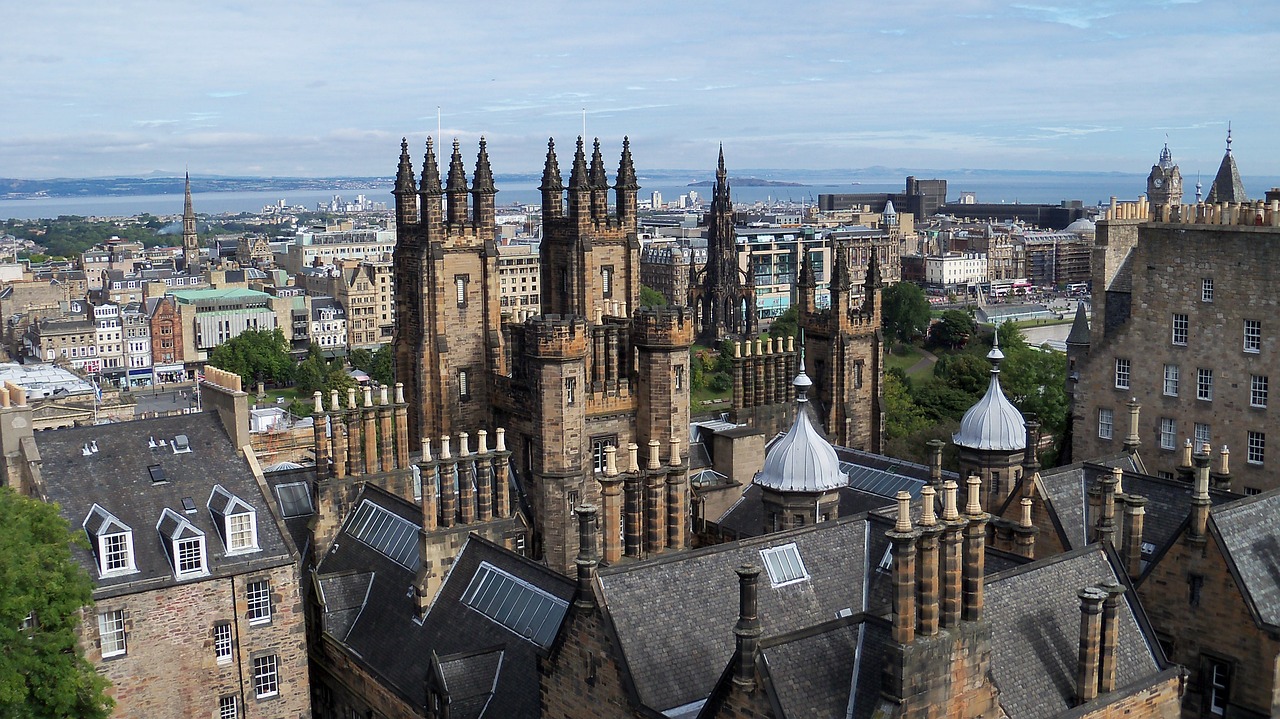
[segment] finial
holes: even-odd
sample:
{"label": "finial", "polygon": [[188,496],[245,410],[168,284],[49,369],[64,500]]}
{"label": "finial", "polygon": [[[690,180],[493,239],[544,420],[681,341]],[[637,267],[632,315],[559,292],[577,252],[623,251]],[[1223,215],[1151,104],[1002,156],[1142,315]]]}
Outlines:
{"label": "finial", "polygon": [[1229,156],[1232,151],[1231,147],[1232,141],[1232,133],[1231,120],[1228,123],[1228,131],[1226,141],[1226,152]]}
{"label": "finial", "polygon": [[807,376],[805,367],[804,356],[804,348],[801,347],[798,371],[793,383],[797,393],[797,402],[807,402],[807,392],[812,386],[812,380]]}

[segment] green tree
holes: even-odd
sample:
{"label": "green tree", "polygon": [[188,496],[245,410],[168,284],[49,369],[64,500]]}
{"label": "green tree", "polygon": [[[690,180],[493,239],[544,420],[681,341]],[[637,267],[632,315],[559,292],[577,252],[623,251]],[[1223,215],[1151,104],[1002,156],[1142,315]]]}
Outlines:
{"label": "green tree", "polygon": [[354,348],[349,351],[347,359],[351,366],[356,369],[369,373],[372,371],[373,361],[373,352],[366,348]]}
{"label": "green tree", "polygon": [[884,404],[886,423],[885,431],[888,438],[895,439],[906,437],[924,430],[932,423],[914,402],[908,388],[909,380],[902,376],[901,370],[895,368],[885,372],[884,385]]}
{"label": "green tree", "polygon": [[934,377],[948,386],[971,396],[975,402],[986,391],[989,381],[991,366],[987,360],[972,354],[961,353],[940,356],[934,368]]}
{"label": "green tree", "polygon": [[370,368],[365,370],[374,381],[382,385],[392,385],[394,381],[394,356],[391,344],[383,344],[374,351]]}
{"label": "green tree", "polygon": [[273,330],[247,330],[215,348],[209,357],[209,364],[240,375],[247,386],[256,382],[260,376],[264,381],[286,382],[293,376],[294,364],[290,357],[287,342],[282,331],[278,328]]}
{"label": "green tree", "polygon": [[975,324],[972,318],[967,312],[952,309],[944,311],[937,322],[933,324],[929,331],[930,342],[934,345],[955,349],[963,348],[968,342],[975,332]]}
{"label": "green tree", "polygon": [[1024,414],[1034,414],[1041,425],[1043,433],[1051,434],[1060,441],[1064,435],[1068,418],[1068,401],[1065,389],[1067,363],[1065,354],[1045,348],[1030,348],[1025,346],[1005,352],[1006,358],[1001,367],[1000,379],[1002,388],[1013,404]]}
{"label": "green tree", "polygon": [[910,342],[923,335],[929,326],[930,306],[922,289],[911,282],[899,282],[883,290],[882,295],[882,305],[883,327],[888,334],[902,342]]}
{"label": "green tree", "polygon": [[77,717],[95,719],[109,715],[113,703],[104,693],[108,683],[84,657],[76,634],[82,608],[92,604],[92,582],[82,567],[73,560],[70,549],[72,538],[67,522],[58,515],[58,507],[19,495],[0,486],[0,717],[48,718]]}
{"label": "green tree", "polygon": [[311,395],[318,390],[327,396],[331,390],[337,389],[344,396],[347,389],[356,385],[355,380],[347,373],[341,360],[326,359],[318,346],[313,344],[309,349],[307,357],[296,366],[294,373],[297,394],[304,398]]}
{"label": "green tree", "polygon": [[1011,350],[1016,351],[1027,347],[1025,336],[1015,322],[1011,320],[1007,320],[997,327],[997,335],[999,339],[1000,346],[1006,353]]}
{"label": "green tree", "polygon": [[799,336],[798,320],[799,316],[799,307],[794,304],[773,320],[769,330],[769,335],[774,338],[782,338],[790,336]]}
{"label": "green tree", "polygon": [[641,307],[657,307],[664,306],[668,304],[666,297],[660,292],[646,285],[641,285],[639,297],[639,303]]}

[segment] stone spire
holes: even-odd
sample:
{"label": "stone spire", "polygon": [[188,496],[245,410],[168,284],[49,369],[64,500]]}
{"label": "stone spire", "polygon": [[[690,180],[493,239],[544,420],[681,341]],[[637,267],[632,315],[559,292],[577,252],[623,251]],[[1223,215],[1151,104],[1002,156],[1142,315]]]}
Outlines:
{"label": "stone spire", "polygon": [[[414,184],[413,170],[408,149],[407,138],[402,138],[402,142],[394,194],[411,194],[415,191]],[[188,194],[188,207],[190,207],[190,199]]]}
{"label": "stone spire", "polygon": [[428,137],[426,141],[426,148],[419,189],[422,194],[438,196],[442,194],[442,187],[440,178],[437,158],[434,149],[432,137]]}
{"label": "stone spire", "polygon": [[1070,331],[1065,341],[1069,345],[1082,345],[1087,346],[1090,342],[1090,330],[1083,302],[1078,302],[1076,314]]}
{"label": "stone spire", "polygon": [[197,228],[197,222],[193,207],[189,171],[185,177],[183,228],[183,249],[185,268],[189,274],[198,272],[201,262],[201,254]]}
{"label": "stone spire", "polygon": [[563,192],[564,188],[555,150],[554,139],[549,137],[548,146],[542,179],[539,189],[542,193],[543,207],[543,214],[545,218],[558,218],[563,216]]}
{"label": "stone spire", "polygon": [[1215,178],[1210,188],[1207,200],[1209,204],[1224,202],[1238,203],[1248,201],[1236,162],[1231,148],[1232,140],[1232,132],[1229,124],[1226,142],[1226,151]]}
{"label": "stone spire", "polygon": [[482,136],[479,142],[479,149],[472,187],[472,193],[496,193],[487,148],[486,139]]}
{"label": "stone spire", "polygon": [[449,225],[463,224],[467,221],[468,213],[468,188],[459,143],[456,137],[453,142],[449,171],[445,190],[448,197],[447,220]]}
{"label": "stone spire", "polygon": [[578,190],[586,190],[589,186],[589,182],[588,171],[584,148],[584,138],[579,136],[577,142],[577,147],[575,153],[568,187],[571,191]]}
{"label": "stone spire", "polygon": [[624,136],[623,147],[615,187],[619,190],[629,190],[633,191],[639,189],[632,158],[629,141],[629,137]]}
{"label": "stone spire", "polygon": [[599,138],[594,138],[593,151],[591,161],[589,179],[589,186],[594,190],[608,189],[608,184],[606,172],[601,151]]}

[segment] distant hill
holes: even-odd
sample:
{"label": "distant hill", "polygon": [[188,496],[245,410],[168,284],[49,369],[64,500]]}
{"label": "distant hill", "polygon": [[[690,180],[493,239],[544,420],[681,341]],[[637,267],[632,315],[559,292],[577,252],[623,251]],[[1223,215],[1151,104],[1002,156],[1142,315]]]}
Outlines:
{"label": "distant hill", "polygon": [[[806,187],[811,186],[803,183],[769,180],[752,177],[747,177],[743,178],[729,178],[730,186],[749,187]],[[706,187],[713,186],[714,182],[710,180],[687,183],[686,187]]]}

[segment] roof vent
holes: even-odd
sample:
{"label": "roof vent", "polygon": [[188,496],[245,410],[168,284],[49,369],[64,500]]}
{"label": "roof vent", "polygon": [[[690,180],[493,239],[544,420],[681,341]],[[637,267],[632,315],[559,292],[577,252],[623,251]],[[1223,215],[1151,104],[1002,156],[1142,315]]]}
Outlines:
{"label": "roof vent", "polygon": [[90,447],[91,453],[95,454],[99,451],[96,440],[91,440]]}
{"label": "roof vent", "polygon": [[174,454],[183,453],[188,453],[192,451],[188,438],[185,434],[180,434],[174,437],[172,445]]}
{"label": "roof vent", "polygon": [[82,455],[87,457],[92,455],[93,453],[87,443],[82,446]]}
{"label": "roof vent", "polygon": [[153,450],[159,446],[153,436],[149,436],[149,448]]}

